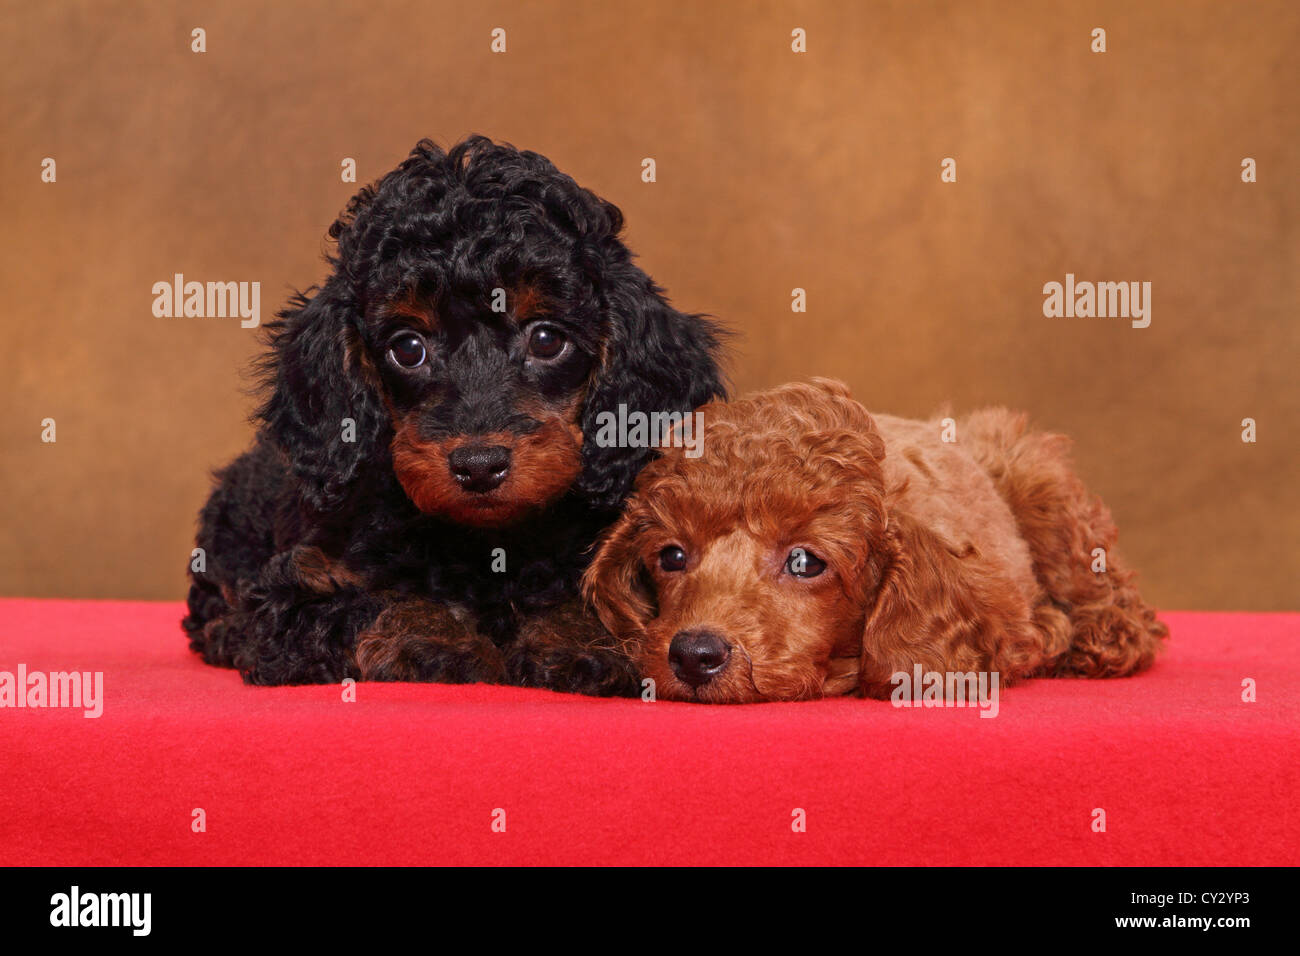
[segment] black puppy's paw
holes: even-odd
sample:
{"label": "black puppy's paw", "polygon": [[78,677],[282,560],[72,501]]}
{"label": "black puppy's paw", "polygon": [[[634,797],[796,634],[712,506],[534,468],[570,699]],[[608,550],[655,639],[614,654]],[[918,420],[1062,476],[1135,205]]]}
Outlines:
{"label": "black puppy's paw", "polygon": [[500,683],[505,679],[506,670],[499,651],[489,640],[473,632],[447,608],[425,601],[404,601],[386,609],[368,630],[359,636],[354,654],[355,663],[362,680],[452,683]]}
{"label": "black puppy's paw", "polygon": [[602,648],[586,648],[557,645],[547,646],[525,645],[513,649],[507,656],[506,663],[509,683],[521,686],[547,689],[556,691],[606,697],[613,696],[634,697],[640,694],[640,678],[632,664],[626,657],[614,651]]}

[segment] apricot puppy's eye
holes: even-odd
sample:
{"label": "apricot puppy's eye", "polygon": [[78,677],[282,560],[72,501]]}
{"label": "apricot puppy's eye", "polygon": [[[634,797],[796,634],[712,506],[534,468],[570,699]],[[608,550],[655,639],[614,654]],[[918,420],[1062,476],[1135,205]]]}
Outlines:
{"label": "apricot puppy's eye", "polygon": [[405,368],[417,368],[425,362],[427,355],[425,347],[420,337],[412,333],[405,333],[394,339],[390,344],[389,357],[398,365]]}
{"label": "apricot puppy's eye", "polygon": [[807,549],[795,547],[790,553],[786,562],[786,568],[793,575],[804,578],[811,578],[820,575],[826,568],[827,564]]}
{"label": "apricot puppy's eye", "polygon": [[678,546],[668,546],[661,550],[659,557],[660,567],[666,572],[676,572],[684,569],[687,559],[686,553]]}
{"label": "apricot puppy's eye", "polygon": [[566,336],[557,329],[547,326],[539,326],[534,328],[529,337],[528,346],[529,354],[534,357],[546,360],[555,358],[563,352],[567,341]]}

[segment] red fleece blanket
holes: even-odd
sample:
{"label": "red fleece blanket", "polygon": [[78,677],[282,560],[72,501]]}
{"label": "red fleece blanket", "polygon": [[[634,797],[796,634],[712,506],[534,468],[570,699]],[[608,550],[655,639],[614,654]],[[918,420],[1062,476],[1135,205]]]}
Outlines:
{"label": "red fleece blanket", "polygon": [[[1008,864],[1217,865],[1296,864],[1300,859],[1300,719],[1300,614],[1169,613],[1169,650],[1148,675],[1117,681],[1039,680],[1003,691],[996,718],[981,718],[977,709],[905,709],[853,698],[730,707],[586,698],[495,686],[359,684],[350,703],[339,686],[256,688],[191,656],[179,627],[180,604],[2,600],[0,621],[0,864]],[[88,718],[82,708],[9,706],[21,667],[29,695],[55,672],[69,672],[102,673],[102,715]],[[43,702],[77,689],[56,677]],[[1242,700],[1246,679],[1254,682],[1256,701]]]}

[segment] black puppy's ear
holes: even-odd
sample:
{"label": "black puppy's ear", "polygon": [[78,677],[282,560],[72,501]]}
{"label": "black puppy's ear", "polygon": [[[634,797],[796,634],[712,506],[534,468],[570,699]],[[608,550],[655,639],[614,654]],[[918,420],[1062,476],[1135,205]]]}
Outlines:
{"label": "black puppy's ear", "polygon": [[285,452],[299,484],[302,501],[312,512],[323,513],[341,509],[362,470],[384,461],[391,428],[373,380],[373,372],[366,368],[359,335],[357,307],[335,278],[311,295],[298,294],[279,315],[279,320],[269,324],[270,350],[261,363],[262,379],[269,393],[258,413],[271,440]]}
{"label": "black puppy's ear", "polygon": [[602,365],[598,370],[583,411],[583,470],[576,487],[596,507],[617,507],[629,492],[636,474],[657,452],[652,448],[600,447],[596,439],[602,413],[611,413],[617,418],[620,403],[630,412],[689,412],[715,398],[725,398],[725,387],[717,358],[724,331],[708,319],[675,311],[665,300],[662,290],[640,269],[633,265],[625,248],[615,240],[616,249],[603,274],[597,278],[609,328]]}

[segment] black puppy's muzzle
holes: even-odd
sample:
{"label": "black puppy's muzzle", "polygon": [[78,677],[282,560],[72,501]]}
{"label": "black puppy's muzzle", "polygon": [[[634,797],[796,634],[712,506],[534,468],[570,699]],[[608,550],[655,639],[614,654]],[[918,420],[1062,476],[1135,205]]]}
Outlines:
{"label": "black puppy's muzzle", "polygon": [[448,463],[453,477],[463,490],[474,493],[487,493],[499,487],[508,475],[512,456],[511,450],[505,446],[473,443],[456,448],[448,457]]}

